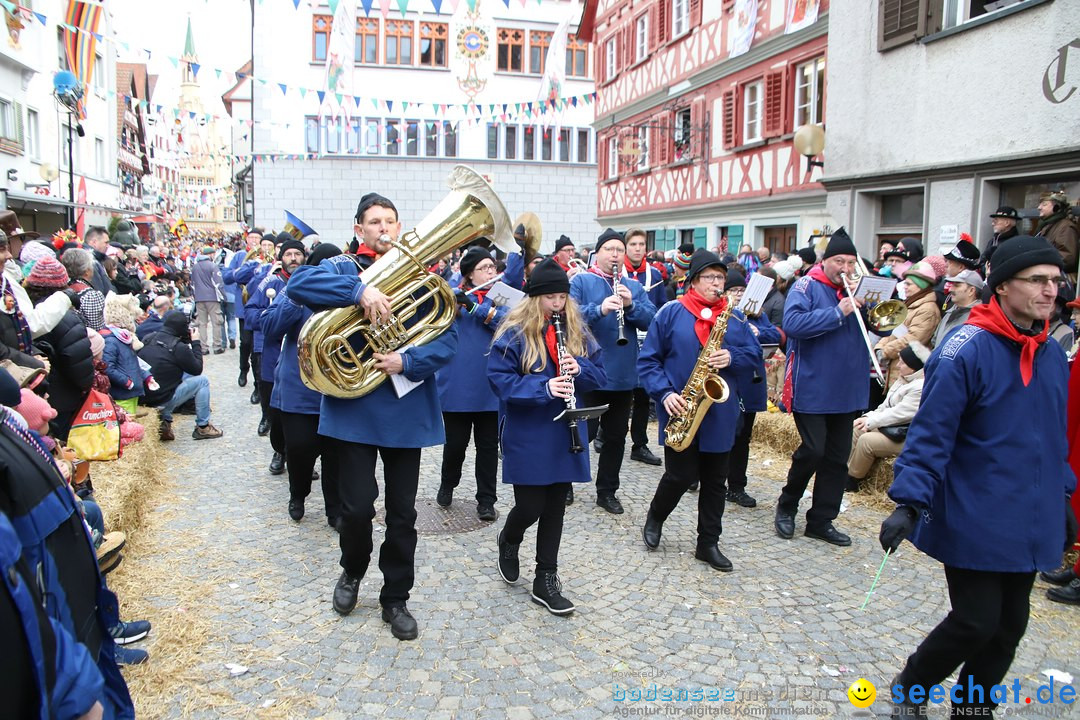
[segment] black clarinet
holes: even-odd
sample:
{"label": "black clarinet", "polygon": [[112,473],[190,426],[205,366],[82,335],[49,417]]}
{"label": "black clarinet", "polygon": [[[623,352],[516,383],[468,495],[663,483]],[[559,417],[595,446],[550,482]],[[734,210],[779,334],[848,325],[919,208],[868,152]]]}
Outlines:
{"label": "black clarinet", "polygon": [[[562,372],[561,359],[567,354],[561,313],[553,312],[551,316],[551,322],[554,330],[556,342],[556,352],[558,356],[559,372]],[[578,421],[570,418],[568,425],[570,432],[570,453],[580,453],[584,451],[578,432]],[[573,385],[573,377],[568,375],[571,382],[571,396],[564,401],[568,410],[576,410],[576,398]]]}

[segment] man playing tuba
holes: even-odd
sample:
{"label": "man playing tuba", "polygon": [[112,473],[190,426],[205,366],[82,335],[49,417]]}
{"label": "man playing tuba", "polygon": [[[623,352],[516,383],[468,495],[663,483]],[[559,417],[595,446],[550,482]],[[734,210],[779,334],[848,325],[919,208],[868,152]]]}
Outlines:
{"label": "man playing tuba", "polygon": [[[421,384],[399,398],[391,382],[383,382],[368,394],[355,398],[321,397],[319,434],[326,438],[325,451],[335,454],[342,516],[339,525],[342,571],[333,594],[333,607],[340,615],[348,615],[356,606],[359,584],[368,568],[372,546],[374,503],[378,493],[375,471],[377,457],[383,458],[386,517],[386,533],[378,561],[385,580],[380,595],[383,620],[390,624],[392,634],[401,641],[418,637],[417,624],[406,606],[415,576],[414,557],[417,540],[415,500],[417,491],[422,447],[442,445],[445,437],[434,372],[451,361],[457,347],[457,330],[454,325],[425,345],[383,354],[375,353],[375,369],[392,376],[398,374]],[[289,279],[288,297],[318,312],[327,308],[361,307],[368,320],[383,322],[391,315],[391,299],[373,285],[366,284],[359,272],[362,260],[346,254],[326,259],[317,266],[303,266]],[[373,193],[363,197],[356,211],[354,231],[371,254],[383,255],[402,232],[395,205],[388,199]]]}

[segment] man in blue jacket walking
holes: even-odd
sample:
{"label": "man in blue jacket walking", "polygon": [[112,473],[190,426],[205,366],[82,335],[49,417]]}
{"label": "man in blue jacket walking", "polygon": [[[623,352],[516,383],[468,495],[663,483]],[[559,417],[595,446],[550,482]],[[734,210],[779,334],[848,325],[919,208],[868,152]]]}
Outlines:
{"label": "man in blue jacket walking", "polygon": [[[342,571],[334,591],[333,606],[340,615],[348,615],[356,606],[359,584],[367,570],[372,549],[372,525],[378,488],[375,475],[376,459],[381,456],[384,469],[384,491],[387,527],[378,562],[385,578],[380,597],[383,620],[391,625],[391,634],[403,641],[418,637],[417,623],[406,607],[415,577],[414,558],[417,539],[415,501],[419,477],[421,448],[444,444],[445,437],[435,373],[450,362],[457,348],[457,328],[452,324],[444,333],[423,346],[377,355],[375,369],[390,375],[398,374],[421,384],[399,398],[391,382],[384,382],[368,395],[352,399],[322,396],[318,434],[327,437],[327,451],[335,453],[342,515],[339,526]],[[301,266],[289,280],[288,297],[317,311],[331,308],[360,306],[369,320],[384,322],[391,315],[390,299],[376,287],[365,283],[352,256],[341,255],[324,260],[319,266]],[[382,237],[397,240],[401,227],[394,204],[384,196],[366,194],[357,209],[355,232],[363,237],[365,247],[391,247]]]}
{"label": "man in blue jacket walking", "polygon": [[793,453],[786,484],[778,500],[774,524],[777,534],[784,539],[793,538],[798,505],[812,477],[816,475],[812,505],[806,516],[805,535],[839,546],[850,546],[850,537],[833,527],[843,496],[854,419],[866,409],[869,395],[869,354],[856,316],[862,302],[847,295],[844,288],[845,277],[859,261],[854,243],[841,227],[830,237],[821,262],[796,282],[789,293],[784,309],[784,329],[788,338],[788,355],[784,394],[803,443]]}
{"label": "man in blue jacket walking", "polygon": [[1078,533],[1070,501],[1076,482],[1067,460],[1066,407],[1068,372],[1065,354],[1057,342],[1047,342],[1049,319],[1064,280],[1061,254],[1043,238],[1019,236],[1002,243],[994,254],[988,284],[994,294],[989,303],[973,307],[968,320],[934,351],[926,366],[923,398],[894,469],[894,482],[887,493],[899,506],[881,526],[880,540],[883,549],[894,552],[908,535],[915,546],[943,564],[952,610],[926,638],[891,685],[895,716],[925,716],[925,695],[911,693],[912,685],[927,688],[941,683],[960,666],[959,680],[949,693],[954,717],[992,717],[993,708],[1005,700],[991,690],[1004,679],[1028,624],[1030,595],[1036,571],[1055,569]]}

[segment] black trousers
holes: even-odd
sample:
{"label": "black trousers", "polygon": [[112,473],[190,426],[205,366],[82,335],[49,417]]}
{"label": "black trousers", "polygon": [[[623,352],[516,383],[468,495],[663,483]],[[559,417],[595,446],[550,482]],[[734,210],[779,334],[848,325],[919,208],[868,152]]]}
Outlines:
{"label": "black trousers", "polygon": [[570,489],[571,482],[562,482],[549,485],[536,486],[530,485],[514,485],[515,504],[508,514],[502,539],[509,544],[520,544],[527,529],[537,522],[536,574],[553,573],[557,571],[565,507],[565,498]]}
{"label": "black trousers", "polygon": [[794,515],[811,478],[816,474],[812,505],[806,516],[807,527],[817,529],[827,526],[838,516],[847,476],[847,461],[850,454],[853,421],[861,413],[809,414],[795,412],[794,418],[802,443],[793,454],[786,484],[778,501],[778,508]]}
{"label": "black trousers", "polygon": [[664,522],[674,510],[682,497],[694,482],[699,482],[698,508],[697,547],[702,548],[716,545],[722,532],[722,518],[725,507],[725,486],[730,453],[702,453],[696,440],[686,450],[679,452],[664,446],[665,471],[660,480],[650,507],[650,512],[656,520]]}
{"label": "black trousers", "polygon": [[742,411],[733,447],[730,452],[730,465],[728,474],[727,489],[733,492],[744,492],[747,484],[747,471],[749,452],[755,418],[757,413]]}
{"label": "black trousers", "polygon": [[238,318],[238,323],[240,336],[239,351],[239,367],[241,375],[246,375],[251,367],[251,361],[253,342],[253,331],[245,329],[243,318]]}
{"label": "black trousers", "polygon": [[649,443],[648,436],[648,425],[651,406],[651,399],[646,391],[642,388],[636,388],[633,392],[633,408],[630,423],[630,434],[633,448],[647,447]]}
{"label": "black trousers", "polygon": [[418,486],[421,452],[419,448],[383,448],[325,437],[327,453],[335,454],[338,486],[342,510],[339,537],[342,568],[352,577],[363,577],[367,571],[373,546],[372,534],[376,500],[379,490],[375,475],[377,456],[383,461],[386,516],[386,533],[380,549],[379,564],[384,580],[379,603],[385,607],[405,605],[415,578],[414,560],[417,541],[415,500]]}
{"label": "black trousers", "polygon": [[476,499],[478,504],[495,505],[498,464],[498,411],[484,412],[443,412],[446,439],[441,466],[441,485],[453,488],[458,487],[471,433],[475,441],[476,447],[475,459]]}
{"label": "black trousers", "polygon": [[623,391],[595,391],[588,394],[588,406],[608,404],[609,408],[597,421],[590,421],[590,439],[594,436],[593,424],[598,422],[599,436],[603,443],[597,464],[596,483],[597,497],[615,495],[620,485],[620,475],[634,394],[632,389]]}
{"label": "black trousers", "polygon": [[250,358],[250,365],[253,375],[254,384],[257,389],[259,385],[261,359],[261,353],[252,351]]}
{"label": "black trousers", "polygon": [[[963,693],[957,692],[965,701],[961,704],[977,707],[993,707],[989,694],[990,688],[1004,679],[1014,657],[1017,646],[1025,633],[1029,617],[1029,603],[1035,572],[1011,573],[970,570],[946,566],[945,570],[952,610],[930,633],[910,657],[898,680],[906,686],[919,683],[926,687],[941,683],[961,666],[958,682],[964,689]],[[969,689],[974,702],[968,703]],[[981,686],[982,697],[975,685]]]}
{"label": "black trousers", "polygon": [[285,440],[280,417],[280,413],[277,409],[270,406],[271,394],[274,386],[273,382],[258,380],[260,403],[263,415],[270,422],[270,430],[269,437],[273,451],[287,455]]}
{"label": "black trousers", "polygon": [[327,439],[318,434],[319,415],[314,415],[277,411],[283,433],[287,458],[290,498],[305,499],[310,494],[315,461],[321,456],[322,471],[320,477],[326,517],[337,517],[341,515],[340,500],[337,486],[338,474],[335,455],[325,449]]}

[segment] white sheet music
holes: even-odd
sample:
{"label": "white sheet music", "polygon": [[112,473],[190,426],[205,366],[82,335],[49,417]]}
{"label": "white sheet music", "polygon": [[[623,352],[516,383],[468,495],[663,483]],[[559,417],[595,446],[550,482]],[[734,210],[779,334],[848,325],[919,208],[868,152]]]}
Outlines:
{"label": "white sheet music", "polygon": [[[403,397],[424,383],[410,380],[401,373],[390,375],[389,376],[394,390],[398,398]],[[397,350],[401,355],[414,346],[408,345]]]}
{"label": "white sheet music", "polygon": [[496,307],[505,305],[511,309],[517,305],[525,296],[524,292],[516,289],[500,281],[495,283],[488,292],[486,297]]}
{"label": "white sheet music", "polygon": [[868,276],[863,276],[853,294],[857,298],[865,300],[868,305],[872,305],[890,299],[898,282],[897,279],[866,275]]}
{"label": "white sheet music", "polygon": [[763,303],[774,283],[772,279],[758,273],[754,273],[748,278],[747,287],[739,304],[737,307],[745,313],[750,314],[756,314],[760,312]]}

